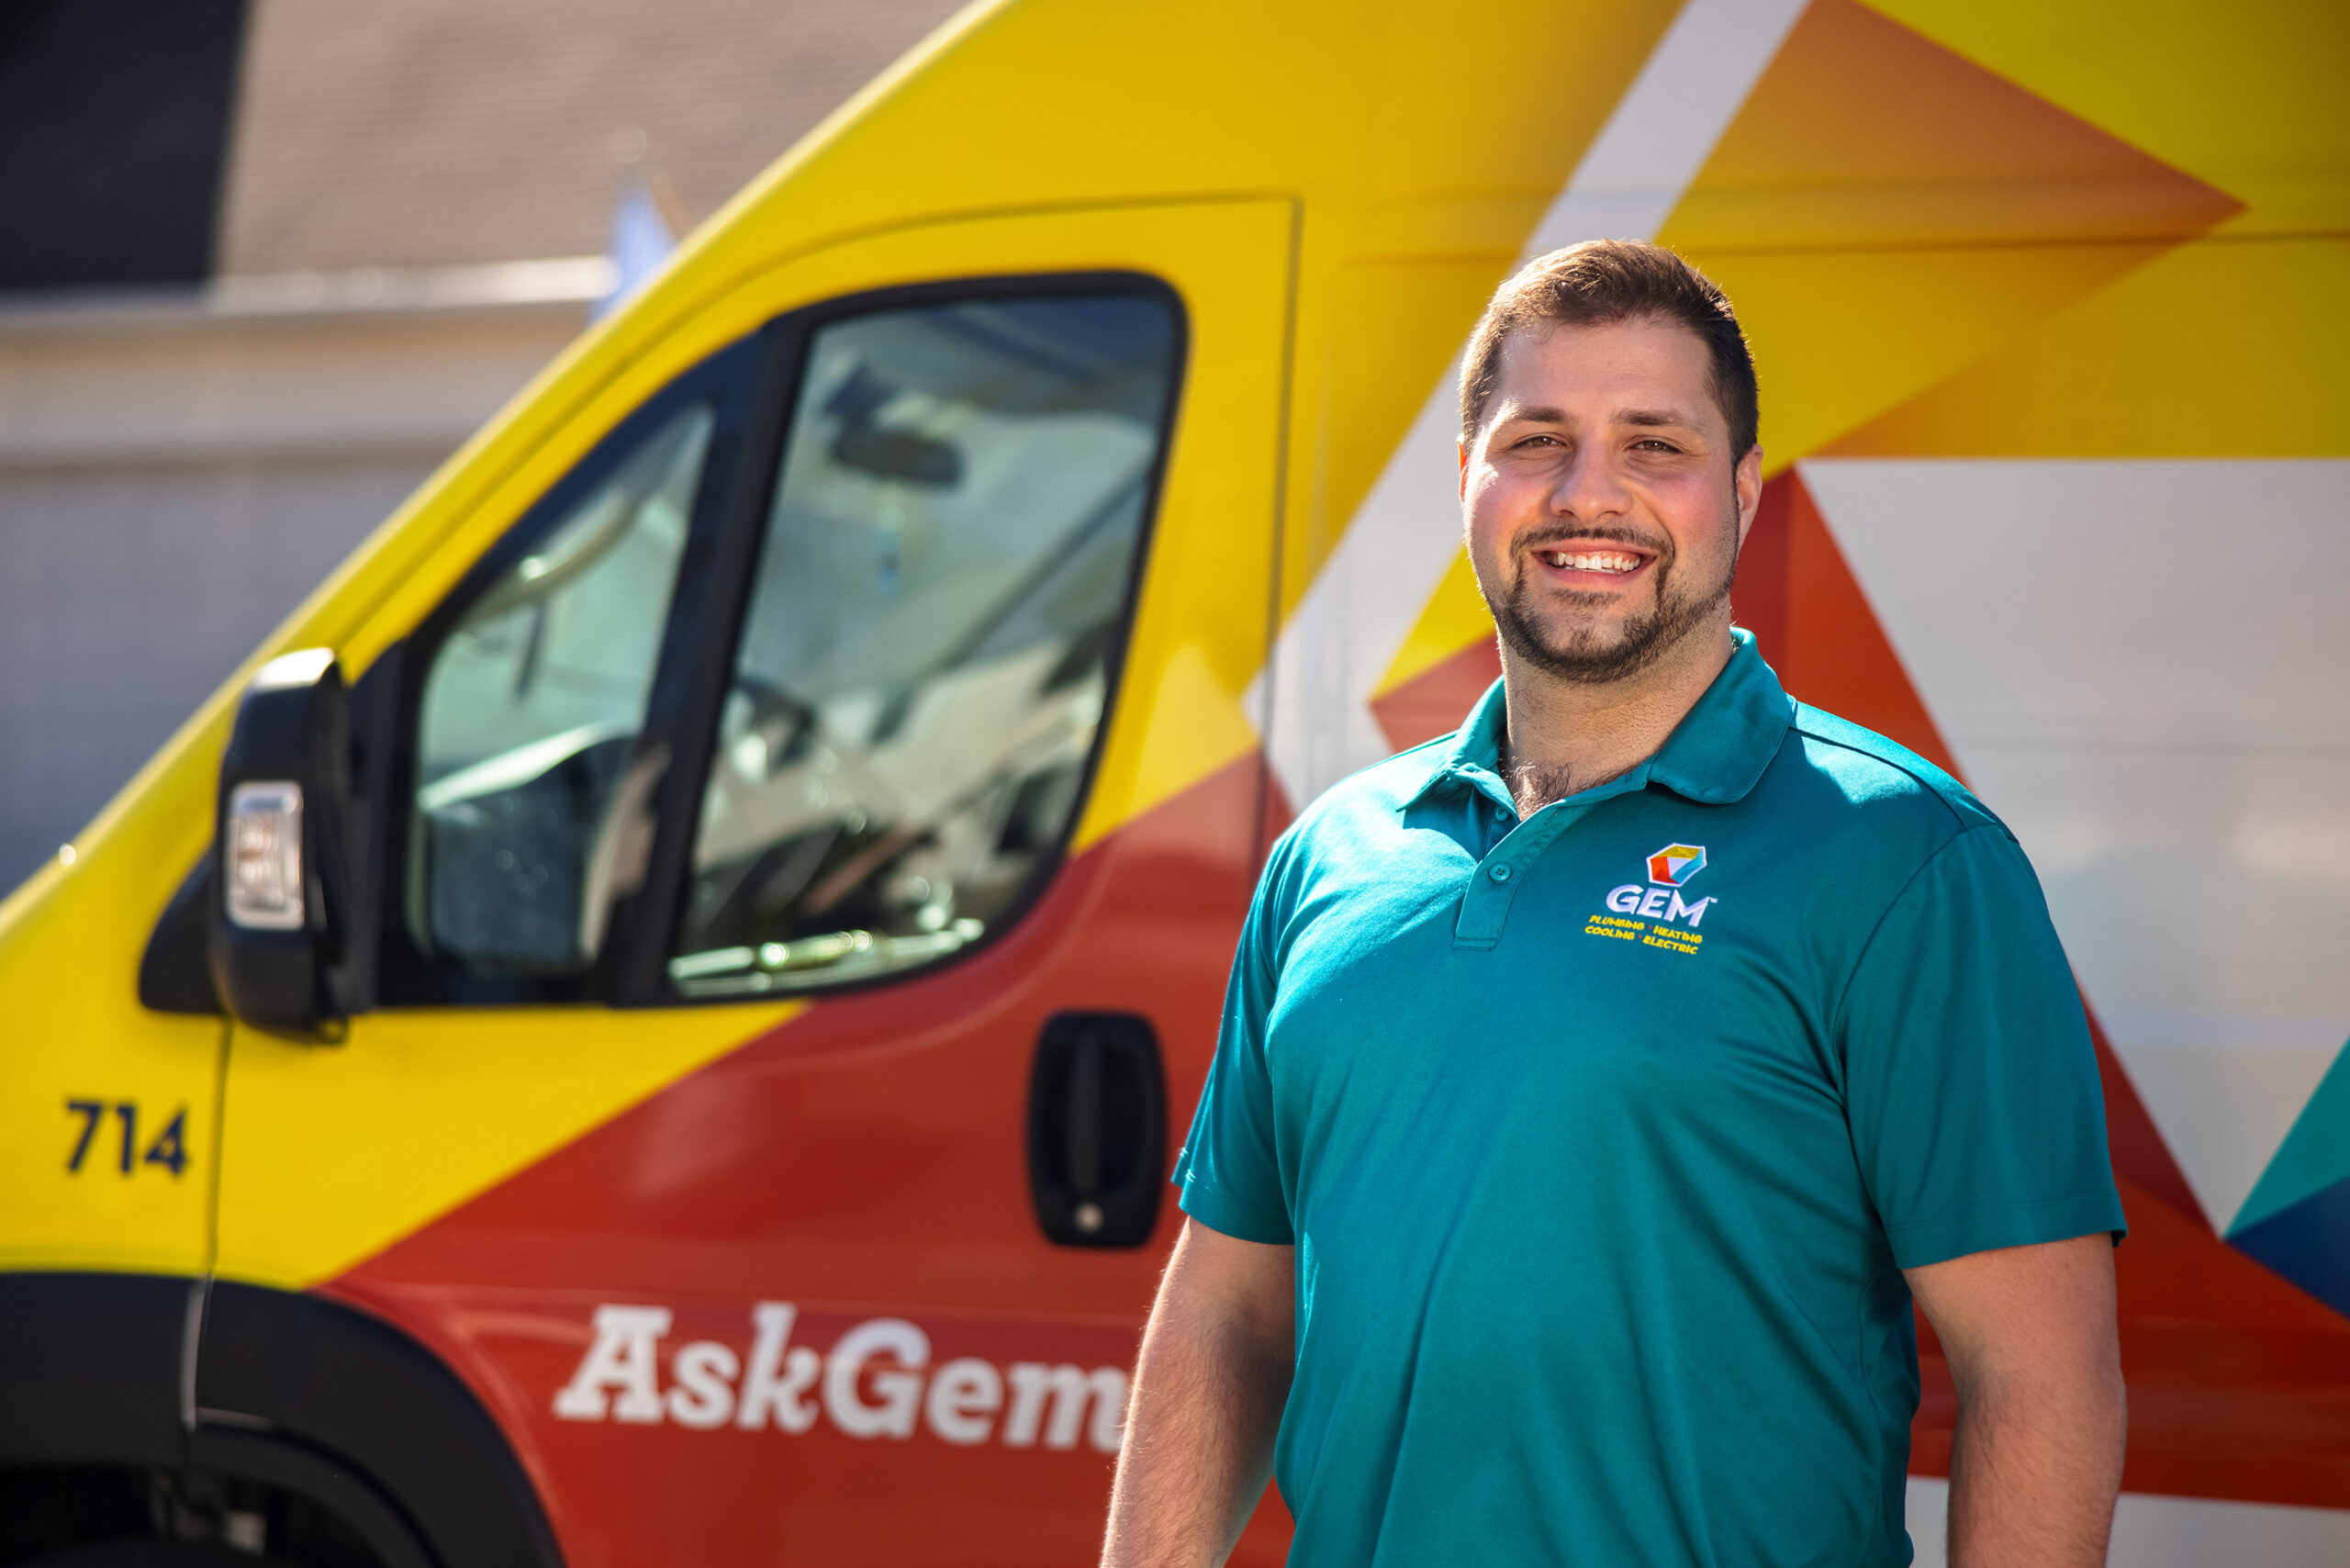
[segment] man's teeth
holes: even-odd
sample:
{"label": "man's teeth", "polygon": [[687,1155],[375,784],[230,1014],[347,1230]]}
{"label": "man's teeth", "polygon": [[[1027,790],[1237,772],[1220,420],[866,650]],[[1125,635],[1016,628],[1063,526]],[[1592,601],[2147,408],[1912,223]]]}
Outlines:
{"label": "man's teeth", "polygon": [[1618,573],[1629,573],[1642,565],[1640,557],[1628,553],[1543,551],[1543,557],[1553,568]]}

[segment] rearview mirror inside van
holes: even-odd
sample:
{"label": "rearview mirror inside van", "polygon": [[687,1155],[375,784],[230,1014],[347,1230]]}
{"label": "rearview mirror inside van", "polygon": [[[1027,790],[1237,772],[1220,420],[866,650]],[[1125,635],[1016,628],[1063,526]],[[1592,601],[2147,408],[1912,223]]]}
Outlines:
{"label": "rearview mirror inside van", "polygon": [[335,980],[348,945],[352,898],[344,831],[351,819],[350,747],[343,678],[331,649],[310,649],[283,655],[263,666],[246,690],[222,761],[213,864],[210,953],[217,994],[231,1014],[257,1030],[301,1040],[332,1044],[342,1037],[348,1008]]}

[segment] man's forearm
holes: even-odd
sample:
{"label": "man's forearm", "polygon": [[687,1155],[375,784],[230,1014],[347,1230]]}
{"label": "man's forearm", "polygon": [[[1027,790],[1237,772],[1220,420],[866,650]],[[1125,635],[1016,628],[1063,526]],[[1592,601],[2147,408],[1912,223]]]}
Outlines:
{"label": "man's forearm", "polygon": [[2050,1387],[1962,1389],[1953,1451],[1949,1518],[1949,1559],[1952,1568],[2094,1568],[2104,1562],[2124,1450],[2125,1395],[2119,1373]]}
{"label": "man's forearm", "polygon": [[[1192,1236],[1181,1242],[1143,1342],[1111,1505],[1102,1568],[1194,1568],[1224,1562],[1245,1525],[1270,1473],[1272,1448],[1292,1370],[1287,1277],[1281,1276],[1279,1306],[1238,1299],[1203,1275]],[[1211,1237],[1210,1245],[1247,1246]]]}

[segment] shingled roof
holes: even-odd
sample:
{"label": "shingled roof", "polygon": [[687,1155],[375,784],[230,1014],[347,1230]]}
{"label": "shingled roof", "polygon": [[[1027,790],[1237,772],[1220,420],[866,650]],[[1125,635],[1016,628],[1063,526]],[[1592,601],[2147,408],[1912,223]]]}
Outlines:
{"label": "shingled roof", "polygon": [[335,0],[255,0],[240,84],[218,271],[226,274],[433,266],[593,253],[604,249],[618,185],[631,166],[649,174],[676,222],[698,221],[957,7],[954,0],[414,0],[357,6]]}

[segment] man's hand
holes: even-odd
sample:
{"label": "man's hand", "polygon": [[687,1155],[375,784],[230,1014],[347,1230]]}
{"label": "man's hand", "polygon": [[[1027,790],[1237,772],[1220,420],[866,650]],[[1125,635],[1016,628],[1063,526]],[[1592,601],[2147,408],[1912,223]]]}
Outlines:
{"label": "man's hand", "polygon": [[1102,1568],[1201,1568],[1225,1562],[1270,1475],[1272,1445],[1293,1369],[1292,1248],[1248,1242],[1188,1221],[1178,1239],[1143,1339],[1112,1499]]}
{"label": "man's hand", "polygon": [[1949,1559],[1952,1568],[2087,1568],[2103,1564],[2123,1458],[2126,1395],[2118,1356],[2111,1243],[2100,1233],[2059,1242],[1992,1250],[1907,1271],[1909,1286],[1947,1353],[1959,1397],[1949,1508]]}

